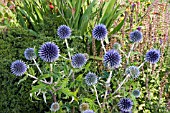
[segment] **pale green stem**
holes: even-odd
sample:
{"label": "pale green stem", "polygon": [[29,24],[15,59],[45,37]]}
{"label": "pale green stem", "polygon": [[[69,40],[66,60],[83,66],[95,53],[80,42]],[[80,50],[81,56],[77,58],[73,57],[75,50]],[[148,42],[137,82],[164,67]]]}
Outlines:
{"label": "pale green stem", "polygon": [[112,72],[114,71],[110,70],[110,74],[106,82],[106,89],[103,102],[104,102],[103,104],[105,104],[105,100],[106,100],[108,89],[110,85],[110,83],[112,76]]}
{"label": "pale green stem", "polygon": [[[50,71],[52,74],[53,70],[53,64],[51,62],[50,67]],[[53,81],[53,76],[51,76],[50,84],[51,83],[52,85]]]}
{"label": "pale green stem", "polygon": [[97,101],[100,108],[101,108],[101,105],[99,101],[98,94],[96,88],[96,87],[97,86],[93,85],[95,92]]}
{"label": "pale green stem", "polygon": [[33,59],[34,62],[36,66],[41,74],[42,75],[44,74],[42,72],[35,59]]}
{"label": "pale green stem", "polygon": [[65,60],[69,60],[69,59],[61,55],[58,56],[61,57],[65,59]]}
{"label": "pale green stem", "polygon": [[120,52],[124,54],[127,59],[127,56],[125,52],[123,50],[119,49]]}
{"label": "pale green stem", "polygon": [[105,44],[104,46],[103,40],[101,40],[101,44],[104,51],[106,54]]}
{"label": "pale green stem", "polygon": [[70,53],[68,43],[66,38],[65,40],[66,45],[68,53],[68,55],[71,62],[71,54]]}
{"label": "pale green stem", "polygon": [[90,59],[97,60],[103,60],[103,58],[97,56],[93,57],[95,56],[89,56]]}
{"label": "pale green stem", "polygon": [[145,61],[137,68],[140,68],[144,65],[146,61]]}
{"label": "pale green stem", "polygon": [[119,84],[117,88],[113,93],[113,94],[117,93],[117,92],[122,86],[130,76],[130,74],[128,74],[123,81]]}
{"label": "pale green stem", "polygon": [[108,84],[110,84],[111,79],[112,75],[112,72],[114,71],[110,70],[110,74],[106,82]]}
{"label": "pale green stem", "polygon": [[[34,63],[38,69],[41,75],[43,75],[43,73],[42,72],[35,59],[33,59]],[[47,82],[45,78],[44,81],[46,81]]]}
{"label": "pale green stem", "polygon": [[133,51],[135,43],[133,43],[128,54],[127,59],[127,64],[129,64],[129,59],[132,51]]}
{"label": "pale green stem", "polygon": [[[26,74],[30,77],[33,78],[38,81],[38,78],[30,74]],[[49,85],[52,84],[46,81],[40,80],[39,80],[41,82]]]}

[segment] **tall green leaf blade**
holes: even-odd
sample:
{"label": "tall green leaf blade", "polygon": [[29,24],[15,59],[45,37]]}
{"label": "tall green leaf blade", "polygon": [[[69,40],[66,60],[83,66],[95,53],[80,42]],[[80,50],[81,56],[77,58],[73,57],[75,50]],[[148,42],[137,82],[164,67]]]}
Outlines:
{"label": "tall green leaf blade", "polygon": [[108,24],[112,21],[113,17],[117,11],[120,5],[117,5],[110,14],[111,15],[108,15],[105,21],[106,26],[108,27],[109,25]]}
{"label": "tall green leaf blade", "polygon": [[81,31],[81,35],[83,35],[83,34],[86,29],[88,25],[89,20],[92,13],[92,9],[94,6],[96,2],[96,0],[93,0],[93,1],[87,8],[81,18],[81,23],[80,21],[81,28],[80,26]]}
{"label": "tall green leaf blade", "polygon": [[107,18],[113,10],[113,8],[115,4],[116,0],[111,0],[107,3],[106,4],[104,7],[103,12],[103,16],[100,22],[102,23],[106,23],[104,22],[108,19]]}
{"label": "tall green leaf blade", "polygon": [[27,28],[27,26],[24,19],[23,18],[20,12],[17,13],[18,20],[20,24],[23,28]]}
{"label": "tall green leaf blade", "polygon": [[40,21],[41,23],[43,20],[42,14],[41,14],[39,9],[36,7],[34,7],[36,14],[37,14]]}
{"label": "tall green leaf blade", "polygon": [[76,4],[75,11],[76,9],[75,15],[73,19],[73,22],[72,27],[73,25],[76,30],[78,27],[78,23],[80,19],[79,20],[80,16],[80,12],[82,1],[83,0],[78,0],[78,2]]}
{"label": "tall green leaf blade", "polygon": [[125,19],[123,19],[114,29],[111,33],[110,31],[110,34],[113,34],[119,31],[122,27],[125,21]]}
{"label": "tall green leaf blade", "polygon": [[124,11],[124,9],[120,9],[122,10],[118,10],[113,16],[112,14],[112,19],[110,21],[106,21],[106,25],[108,29],[110,29],[113,23]]}

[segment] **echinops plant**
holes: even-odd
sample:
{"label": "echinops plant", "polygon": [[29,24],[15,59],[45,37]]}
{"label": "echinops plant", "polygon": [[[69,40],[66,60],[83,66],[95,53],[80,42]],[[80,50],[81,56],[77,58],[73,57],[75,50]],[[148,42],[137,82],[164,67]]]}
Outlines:
{"label": "echinops plant", "polygon": [[[28,48],[24,51],[24,55],[27,60],[33,60],[35,64],[41,75],[39,76],[35,75],[35,73],[29,74],[30,70],[30,67],[26,65],[23,61],[19,60],[15,61],[11,64],[11,72],[17,76],[21,76],[25,73],[28,76],[35,80],[33,82],[34,85],[37,81],[39,85],[33,87],[31,95],[34,93],[38,95],[38,92],[43,94],[44,103],[47,100],[45,93],[49,92],[52,94],[53,100],[50,110],[54,112],[59,111],[61,112],[63,108],[62,104],[57,102],[63,102],[59,98],[56,102],[57,95],[63,94],[63,93],[72,98],[71,103],[76,99],[76,101],[79,101],[76,93],[71,91],[70,92],[71,88],[65,88],[67,85],[71,74],[72,76],[73,83],[78,80],[75,76],[76,72],[83,72],[85,66],[85,72],[81,75],[85,75],[84,80],[87,85],[95,94],[95,98],[100,109],[96,110],[96,109],[90,111],[91,107],[86,103],[81,103],[79,110],[84,113],[94,113],[94,111],[99,112],[103,112],[106,108],[107,102],[109,101],[110,95],[114,95],[121,90],[123,86],[130,77],[134,79],[138,78],[140,74],[140,68],[145,62],[149,62],[153,64],[159,61],[160,56],[160,52],[156,49],[152,49],[146,53],[145,60],[140,66],[130,65],[128,61],[127,64],[130,67],[126,67],[123,78],[125,77],[123,81],[119,83],[117,88],[112,92],[110,92],[113,76],[113,72],[118,69],[122,67],[122,56],[119,52],[121,50],[121,46],[117,43],[113,44],[115,45],[117,44],[116,48],[111,49],[106,51],[103,40],[107,35],[107,30],[105,24],[100,24],[95,26],[92,34],[94,38],[101,41],[102,47],[105,52],[102,59],[104,67],[109,70],[110,73],[105,82],[101,84],[102,77],[99,77],[94,73],[86,69],[86,65],[88,65],[88,53],[80,53],[74,54],[70,53],[67,41],[71,34],[71,31],[69,27],[65,25],[61,25],[58,29],[58,35],[61,39],[65,39],[66,45],[68,50],[68,54],[69,58],[64,57],[60,51],[59,47],[53,42],[46,42],[39,48],[38,52],[40,59],[50,66],[46,68],[47,72],[42,72],[38,64],[35,59],[38,59],[34,49],[32,48]],[[128,97],[124,96],[124,97],[120,99],[117,105],[120,112],[124,113],[128,112],[129,113],[133,111],[134,102]],[[55,67],[57,63],[60,63],[60,58],[62,62],[67,62],[63,65],[69,67],[64,70],[68,70],[68,74],[61,72],[55,71]],[[136,31],[129,36],[131,37],[130,42],[133,38],[133,42],[137,43],[142,39],[142,34],[140,31]],[[140,91],[135,89],[132,93],[136,98],[140,96]],[[134,47],[129,51],[128,55],[124,54],[126,59],[130,58],[131,53]],[[104,91],[103,88],[101,93],[99,89],[98,90],[99,85],[106,88]],[[72,83],[73,89],[77,92],[76,88]],[[61,78],[60,76],[57,77],[55,73],[61,74]],[[104,98],[100,98],[103,94]],[[79,82],[82,78],[80,78],[79,77]],[[58,80],[60,81],[56,81],[56,77]],[[101,94],[102,92],[106,93]]]}

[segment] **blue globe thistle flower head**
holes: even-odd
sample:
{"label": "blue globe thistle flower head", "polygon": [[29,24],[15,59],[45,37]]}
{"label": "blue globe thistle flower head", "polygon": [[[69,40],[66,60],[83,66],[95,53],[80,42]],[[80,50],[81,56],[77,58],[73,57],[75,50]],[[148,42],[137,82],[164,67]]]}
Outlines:
{"label": "blue globe thistle flower head", "polygon": [[130,33],[130,41],[133,42],[137,42],[141,41],[143,36],[142,37],[142,32],[138,30],[136,30]]}
{"label": "blue globe thistle flower head", "polygon": [[138,90],[133,90],[132,94],[137,98],[140,96],[140,91]]}
{"label": "blue globe thistle flower head", "polygon": [[119,113],[132,113],[132,111],[122,111]]}
{"label": "blue globe thistle flower head", "polygon": [[79,54],[75,54],[74,56],[72,56],[71,66],[72,64],[73,68],[80,68],[86,64],[87,60],[86,55],[81,53],[77,53]]}
{"label": "blue globe thistle flower head", "polygon": [[118,105],[120,110],[125,111],[131,111],[133,104],[133,102],[128,98],[123,98],[119,101]]}
{"label": "blue globe thistle flower head", "polygon": [[86,110],[82,113],[96,113],[92,110]]}
{"label": "blue globe thistle flower head", "polygon": [[50,110],[54,112],[58,111],[60,108],[60,106],[58,102],[55,102],[51,104],[51,106]]}
{"label": "blue globe thistle flower head", "polygon": [[11,67],[11,71],[14,75],[18,76],[22,76],[27,70],[27,67],[25,63],[24,62],[20,60],[15,60],[17,61],[12,62],[11,66],[10,69]]}
{"label": "blue globe thistle flower head", "polygon": [[131,74],[130,75],[133,79],[138,78],[138,77],[140,74],[139,68],[135,66],[131,66],[127,68],[125,72],[126,76],[127,74]]}
{"label": "blue globe thistle flower head", "polygon": [[117,51],[113,49],[108,51],[107,51],[104,56],[104,64],[106,67],[115,68],[119,67],[119,66],[121,62],[121,57],[118,51]]}
{"label": "blue globe thistle flower head", "polygon": [[57,32],[58,36],[62,39],[66,39],[70,37],[71,33],[71,29],[67,26],[65,25],[61,25],[60,27],[59,25]]}
{"label": "blue globe thistle flower head", "polygon": [[89,86],[97,84],[98,80],[98,76],[97,78],[96,74],[89,72],[90,73],[86,74],[85,79],[86,84]]}
{"label": "blue globe thistle flower head", "polygon": [[146,54],[145,59],[146,61],[151,63],[154,64],[158,62],[160,58],[160,51],[155,49],[153,49],[149,50]]}
{"label": "blue globe thistle flower head", "polygon": [[27,60],[31,60],[36,59],[36,55],[34,49],[35,48],[28,48],[24,51],[24,55]]}
{"label": "blue globe thistle flower head", "polygon": [[107,30],[105,25],[103,24],[99,24],[95,26],[92,32],[93,39],[94,38],[98,40],[103,40],[107,35]]}
{"label": "blue globe thistle flower head", "polygon": [[57,60],[59,56],[59,53],[60,51],[58,46],[52,42],[47,42],[45,43],[40,47],[39,52],[38,52],[41,59],[46,62],[53,62]]}

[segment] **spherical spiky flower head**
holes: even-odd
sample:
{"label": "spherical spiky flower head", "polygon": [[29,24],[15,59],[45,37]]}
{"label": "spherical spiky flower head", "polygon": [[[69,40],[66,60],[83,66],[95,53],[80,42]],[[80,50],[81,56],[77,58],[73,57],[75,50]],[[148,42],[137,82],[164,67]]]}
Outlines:
{"label": "spherical spiky flower head", "polygon": [[133,42],[137,42],[141,41],[141,40],[143,36],[142,37],[142,32],[138,30],[136,30],[130,33],[130,41]]}
{"label": "spherical spiky flower head", "polygon": [[96,74],[89,72],[90,73],[86,74],[85,79],[86,84],[90,86],[93,85],[97,84],[98,78],[96,75]]}
{"label": "spherical spiky flower head", "polygon": [[80,110],[81,112],[89,109],[89,105],[86,103],[82,103],[80,106]]}
{"label": "spherical spiky flower head", "polygon": [[138,90],[134,90],[132,93],[136,98],[140,96],[140,91]]}
{"label": "spherical spiky flower head", "polygon": [[62,25],[58,27],[57,33],[60,38],[63,39],[69,38],[71,34],[71,30],[68,26],[64,25]]}
{"label": "spherical spiky flower head", "polygon": [[17,60],[13,62],[12,62],[11,66],[10,69],[11,67],[11,71],[14,75],[18,76],[21,76],[26,72],[27,68],[26,64],[22,61],[21,60]]}
{"label": "spherical spiky flower head", "polygon": [[131,77],[133,78],[137,78],[139,76],[140,72],[138,67],[134,66],[131,66],[127,68],[125,72],[127,74],[125,75],[130,74]]}
{"label": "spherical spiky flower head", "polygon": [[87,60],[86,56],[84,55],[86,54],[77,53],[79,54],[74,54],[76,55],[72,56],[72,60],[71,63],[74,68],[80,68],[84,65],[86,64]]}
{"label": "spherical spiky flower head", "polygon": [[58,111],[60,107],[58,102],[54,102],[56,103],[52,103],[51,106],[50,110],[54,112]]}
{"label": "spherical spiky flower head", "polygon": [[103,40],[107,35],[107,31],[106,26],[102,24],[99,24],[95,26],[92,32],[93,39],[94,38],[98,40]]}
{"label": "spherical spiky flower head", "polygon": [[24,55],[27,60],[31,60],[36,59],[36,55],[34,49],[35,48],[28,48],[24,51]]}
{"label": "spherical spiky flower head", "polygon": [[86,110],[82,113],[96,113],[92,110]]}
{"label": "spherical spiky flower head", "polygon": [[119,101],[118,105],[120,110],[125,111],[131,111],[133,104],[133,102],[128,98],[123,98]]}
{"label": "spherical spiky flower head", "polygon": [[104,62],[105,66],[107,66],[111,68],[116,68],[120,65],[121,61],[121,57],[119,53],[117,53],[119,52],[113,49],[111,50],[110,50],[107,52],[106,53],[104,56]]}
{"label": "spherical spiky flower head", "polygon": [[119,113],[133,113],[130,111],[122,111]]}
{"label": "spherical spiky flower head", "polygon": [[116,42],[116,43],[113,44],[113,49],[118,50],[122,47],[121,46],[120,44]]}
{"label": "spherical spiky flower head", "polygon": [[46,62],[53,62],[57,60],[59,56],[59,50],[58,46],[51,42],[47,42],[41,46],[39,51],[39,55],[42,60]]}
{"label": "spherical spiky flower head", "polygon": [[146,61],[151,63],[154,64],[158,62],[160,58],[160,51],[155,49],[152,49],[146,53],[145,59]]}

